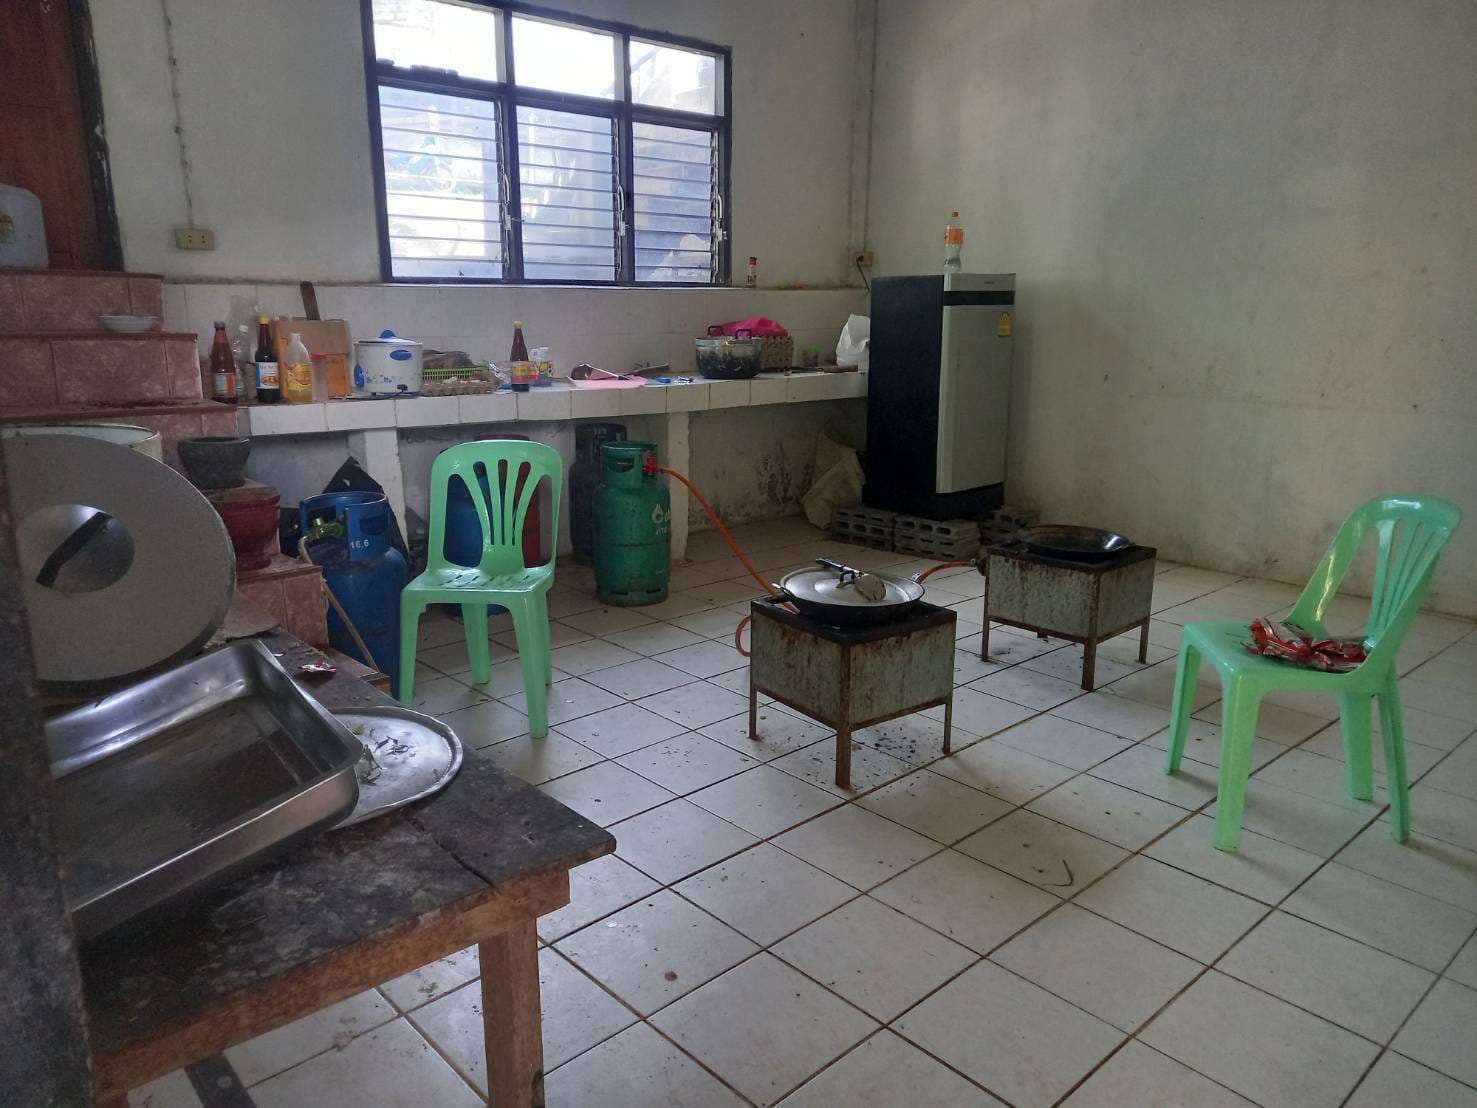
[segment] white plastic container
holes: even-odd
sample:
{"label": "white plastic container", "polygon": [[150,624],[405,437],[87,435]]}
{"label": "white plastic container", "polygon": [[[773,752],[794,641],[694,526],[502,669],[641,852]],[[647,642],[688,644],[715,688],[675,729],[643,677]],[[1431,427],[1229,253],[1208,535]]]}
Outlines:
{"label": "white plastic container", "polygon": [[355,342],[355,364],[353,372],[354,392],[362,396],[390,396],[418,394],[421,387],[423,363],[423,348],[420,342],[397,337],[392,330],[384,330],[377,339],[359,340]]}

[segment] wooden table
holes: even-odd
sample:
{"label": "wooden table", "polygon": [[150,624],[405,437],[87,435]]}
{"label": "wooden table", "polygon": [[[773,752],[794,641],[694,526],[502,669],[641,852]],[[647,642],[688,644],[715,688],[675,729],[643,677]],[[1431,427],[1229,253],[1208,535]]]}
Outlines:
{"label": "wooden table", "polygon": [[850,790],[851,734],[855,730],[940,705],[945,706],[943,752],[950,753],[956,612],[921,602],[903,620],[872,626],[838,628],[758,600],[752,602],[749,737],[757,740],[757,696],[762,693],[836,730],[836,786]]}
{"label": "wooden table", "polygon": [[1095,684],[1095,654],[1099,643],[1137,626],[1140,630],[1139,663],[1146,662],[1157,550],[1133,545],[1104,561],[1089,562],[1053,557],[1033,551],[1021,541],[997,543],[985,548],[979,564],[986,586],[982,599],[981,660],[988,661],[989,626],[992,621],[1066,639],[1083,645],[1082,689],[1092,691]]}
{"label": "wooden table", "polygon": [[[543,1105],[543,1060],[535,920],[569,902],[569,869],[615,850],[611,834],[468,750],[461,772],[444,791],[423,802],[346,830],[326,834],[216,892],[188,913],[136,933],[103,938],[80,951],[97,1104],[122,1108],[128,1090],[471,945],[478,945],[491,1102],[502,1108]],[[394,703],[358,679],[342,673],[313,686],[313,693],[331,709]],[[278,633],[266,639],[292,672],[294,656],[310,649]]]}

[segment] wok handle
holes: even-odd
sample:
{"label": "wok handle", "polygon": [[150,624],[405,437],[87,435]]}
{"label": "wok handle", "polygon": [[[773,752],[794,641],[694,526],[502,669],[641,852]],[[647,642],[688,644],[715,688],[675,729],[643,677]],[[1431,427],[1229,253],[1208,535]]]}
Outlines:
{"label": "wok handle", "polygon": [[839,583],[843,585],[856,580],[861,574],[859,570],[836,560],[826,557],[818,557],[814,560],[819,564],[837,572],[839,576]]}

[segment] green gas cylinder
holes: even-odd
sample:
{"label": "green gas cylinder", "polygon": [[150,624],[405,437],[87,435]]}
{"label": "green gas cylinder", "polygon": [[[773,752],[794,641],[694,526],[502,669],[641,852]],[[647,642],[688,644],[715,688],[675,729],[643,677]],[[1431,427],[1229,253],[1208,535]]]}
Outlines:
{"label": "green gas cylinder", "polygon": [[629,606],[657,603],[667,598],[670,574],[671,509],[669,491],[655,470],[656,445],[642,442],[606,442],[600,448],[600,481],[593,496],[593,561],[598,599],[607,604]]}

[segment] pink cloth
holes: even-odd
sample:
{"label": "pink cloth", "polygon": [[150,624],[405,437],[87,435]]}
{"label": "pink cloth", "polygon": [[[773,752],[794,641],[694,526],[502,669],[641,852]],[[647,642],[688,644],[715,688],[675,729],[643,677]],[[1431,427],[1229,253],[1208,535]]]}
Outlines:
{"label": "pink cloth", "polygon": [[744,320],[722,324],[721,329],[724,335],[733,336],[740,330],[747,330],[755,337],[782,337],[790,334],[785,328],[775,321],[766,317],[753,317]]}

